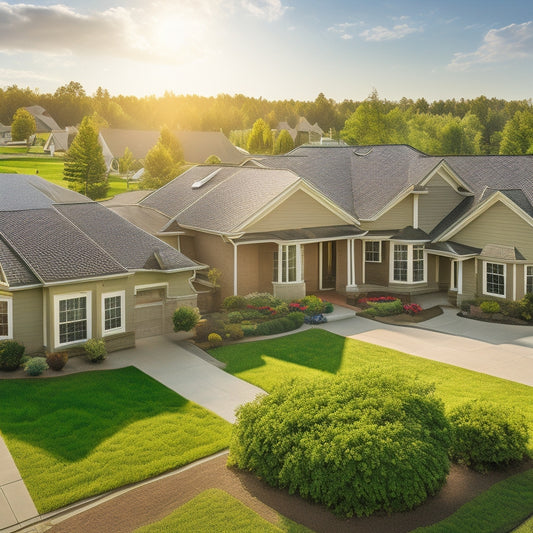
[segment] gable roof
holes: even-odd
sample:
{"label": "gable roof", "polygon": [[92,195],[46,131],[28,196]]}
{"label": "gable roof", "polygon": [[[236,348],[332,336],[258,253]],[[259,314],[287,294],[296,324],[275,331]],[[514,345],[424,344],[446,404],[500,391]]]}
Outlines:
{"label": "gable roof", "polygon": [[[10,286],[21,286],[39,283],[50,283],[114,275],[124,275],[133,270],[145,269],[174,270],[199,268],[197,264],[170,246],[133,225],[103,206],[79,194],[50,183],[36,176],[0,174],[0,265]],[[164,266],[157,261],[158,254],[165,257]]]}
{"label": "gable roof", "polygon": [[36,133],[44,133],[49,132],[53,130],[58,130],[61,128],[57,123],[43,107],[38,105],[30,106],[23,108],[26,110],[34,117],[36,124]]}

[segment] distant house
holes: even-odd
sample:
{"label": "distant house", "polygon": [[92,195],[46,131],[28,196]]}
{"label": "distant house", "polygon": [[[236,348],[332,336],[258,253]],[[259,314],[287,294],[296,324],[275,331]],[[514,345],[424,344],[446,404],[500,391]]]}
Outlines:
{"label": "distant house", "polygon": [[190,283],[196,272],[203,267],[174,248],[128,222],[105,207],[79,194],[34,176],[17,174],[0,174],[0,318],[0,339],[14,339],[24,344],[28,353],[73,349],[93,337],[104,338],[109,351],[132,346],[137,338],[172,332],[171,314],[180,305],[197,305],[197,296]]}
{"label": "distant house", "polygon": [[54,152],[59,151],[66,152],[78,131],[76,127],[68,127],[63,130],[53,130],[50,134],[43,148],[43,152],[52,152],[52,148]]}
{"label": "distant house", "polygon": [[60,126],[56,122],[50,115],[43,107],[38,105],[34,105],[23,108],[27,111],[34,117],[36,124],[36,133],[47,133],[53,130],[60,130]]}
{"label": "distant house", "polygon": [[10,126],[6,126],[0,123],[0,144],[5,144],[11,141],[11,128]]}
{"label": "distant house", "polygon": [[[214,155],[218,156],[223,163],[237,164],[243,161],[246,156],[233,145],[222,132],[182,131],[178,131],[174,133],[181,144],[186,162],[193,163],[204,163],[209,156]],[[161,133],[156,130],[130,130],[105,128],[100,131],[99,139],[102,146],[104,158],[109,169],[114,161],[123,156],[127,146],[135,159],[143,159],[151,148],[155,146]]]}
{"label": "distant house", "polygon": [[292,138],[296,146],[306,143],[315,142],[320,142],[324,132],[316,122],[313,126],[305,117],[299,117],[298,122],[293,129],[287,122],[280,122],[277,127],[277,133],[284,129],[288,131]]}

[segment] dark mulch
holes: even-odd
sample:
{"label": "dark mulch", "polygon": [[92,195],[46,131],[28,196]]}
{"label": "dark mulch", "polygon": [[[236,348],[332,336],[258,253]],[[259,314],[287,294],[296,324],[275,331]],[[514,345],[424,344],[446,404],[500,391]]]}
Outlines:
{"label": "dark mulch", "polygon": [[253,474],[226,468],[226,454],[170,476],[138,487],[54,525],[48,531],[52,533],[93,533],[97,531],[119,533],[127,533],[144,525],[158,521],[208,488],[219,488],[234,496],[267,520],[275,523],[279,513],[317,532],[386,533],[406,533],[418,527],[430,525],[451,515],[465,503],[488,489],[495,483],[533,466],[531,461],[503,471],[482,474],[471,471],[464,467],[452,466],[446,485],[436,496],[430,498],[422,505],[410,512],[364,518],[339,519],[323,506],[308,502],[295,495],[289,495],[287,491],[272,488],[257,479]]}

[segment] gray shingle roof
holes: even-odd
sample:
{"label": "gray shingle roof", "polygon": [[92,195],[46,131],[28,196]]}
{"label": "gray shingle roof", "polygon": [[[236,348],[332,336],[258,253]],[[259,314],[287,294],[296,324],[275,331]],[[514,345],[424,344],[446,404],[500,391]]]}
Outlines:
{"label": "gray shingle roof", "polygon": [[342,226],[327,226],[307,228],[298,228],[287,230],[281,230],[268,232],[248,233],[236,240],[239,242],[268,241],[293,241],[297,240],[301,241],[306,240],[329,239],[360,236],[366,233],[355,226],[345,225]]}
{"label": "gray shingle roof", "polygon": [[463,256],[478,255],[481,253],[481,249],[465,245],[451,241],[442,242],[432,243],[426,246],[426,249],[431,250],[440,251],[444,252],[458,256]]}
{"label": "gray shingle roof", "polygon": [[5,275],[6,281],[10,287],[17,287],[27,285],[31,285],[40,283],[38,279],[24,262],[7,244],[0,236],[0,265]]}
{"label": "gray shingle roof", "polygon": [[[141,201],[140,205],[153,208],[171,217],[175,216],[178,224],[210,230],[223,233],[231,233],[271,201],[301,179],[293,173],[286,170],[270,170],[247,167],[221,167],[199,166],[191,169]],[[217,173],[207,182],[199,188],[192,188],[193,184],[207,177],[218,169]]]}
{"label": "gray shingle roof", "polygon": [[414,241],[429,242],[430,238],[428,234],[422,230],[418,228],[416,229],[411,226],[407,226],[396,233],[390,238],[394,240],[407,241]]}

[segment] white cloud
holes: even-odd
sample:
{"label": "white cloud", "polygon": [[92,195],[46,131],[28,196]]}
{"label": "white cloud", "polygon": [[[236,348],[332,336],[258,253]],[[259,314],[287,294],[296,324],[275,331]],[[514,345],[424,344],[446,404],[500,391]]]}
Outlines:
{"label": "white cloud", "polygon": [[378,26],[364,31],[359,34],[364,40],[377,42],[381,41],[402,39],[403,38],[410,34],[421,31],[421,29],[405,24],[397,24],[391,28],[387,28],[383,26]]}
{"label": "white cloud", "polygon": [[348,40],[352,39],[353,35],[351,31],[354,27],[358,26],[362,23],[353,23],[348,22],[336,24],[328,28],[328,31],[339,35],[341,39]]}
{"label": "white cloud", "polygon": [[55,79],[48,76],[33,71],[12,69],[0,68],[0,85],[9,85],[13,83],[13,80],[33,80],[40,81],[44,80],[49,81],[56,81]]}
{"label": "white cloud", "polygon": [[282,4],[281,0],[241,0],[241,6],[248,12],[257,17],[271,21],[276,20],[283,16],[283,15],[288,8]]}
{"label": "white cloud", "polygon": [[533,21],[529,21],[521,24],[514,24],[498,29],[492,29],[488,31],[483,40],[483,43],[476,51],[468,53],[455,53],[453,59],[448,66],[449,69],[457,71],[465,71],[477,64],[483,64],[494,63],[526,58],[533,57]]}

